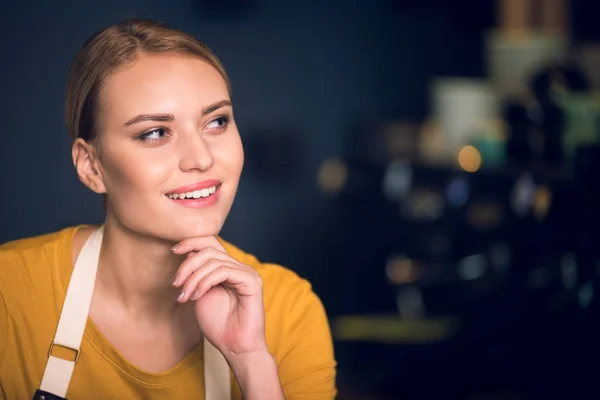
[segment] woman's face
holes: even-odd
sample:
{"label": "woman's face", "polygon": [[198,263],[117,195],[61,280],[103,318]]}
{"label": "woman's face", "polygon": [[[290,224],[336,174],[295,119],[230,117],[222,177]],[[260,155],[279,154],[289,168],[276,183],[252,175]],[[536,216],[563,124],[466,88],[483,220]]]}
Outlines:
{"label": "woman's face", "polygon": [[234,121],[227,85],[217,70],[201,59],[172,54],[168,55],[142,55],[129,66],[110,75],[102,92],[97,123],[100,150],[99,165],[100,173],[108,199],[106,214],[115,216],[126,228],[144,234],[176,242],[186,237],[216,235],[220,231],[234,199],[242,169],[244,156],[240,137]]}

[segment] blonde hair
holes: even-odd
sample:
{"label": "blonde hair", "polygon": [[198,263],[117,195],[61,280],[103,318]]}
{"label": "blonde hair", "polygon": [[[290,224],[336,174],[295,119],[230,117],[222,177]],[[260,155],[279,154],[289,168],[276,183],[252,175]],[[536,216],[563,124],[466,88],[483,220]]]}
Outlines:
{"label": "blonde hair", "polygon": [[175,53],[200,58],[214,67],[222,76],[230,91],[230,82],[220,61],[207,46],[190,35],[153,20],[141,19],[129,19],[117,24],[109,26],[90,37],[84,44],[77,54],[71,65],[67,81],[65,97],[65,120],[68,133],[73,140],[80,138],[90,142],[96,138],[96,119],[99,108],[99,100],[105,80],[112,72],[132,62],[141,54]]}

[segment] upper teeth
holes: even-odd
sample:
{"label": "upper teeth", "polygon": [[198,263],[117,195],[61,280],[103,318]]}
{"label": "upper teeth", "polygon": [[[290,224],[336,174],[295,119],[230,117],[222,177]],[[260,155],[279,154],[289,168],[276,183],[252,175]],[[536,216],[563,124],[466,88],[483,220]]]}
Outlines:
{"label": "upper teeth", "polygon": [[217,188],[216,185],[211,187],[189,192],[183,193],[170,193],[166,196],[172,199],[197,198],[202,198],[207,197],[215,193]]}

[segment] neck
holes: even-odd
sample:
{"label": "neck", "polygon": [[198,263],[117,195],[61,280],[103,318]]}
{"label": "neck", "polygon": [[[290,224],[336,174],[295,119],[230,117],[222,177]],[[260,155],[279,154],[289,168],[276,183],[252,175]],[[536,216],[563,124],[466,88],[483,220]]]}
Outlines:
{"label": "neck", "polygon": [[139,234],[128,229],[122,225],[107,218],[104,229],[103,246],[98,268],[97,291],[109,301],[114,301],[119,307],[123,307],[128,314],[145,318],[150,317],[168,317],[172,315],[177,305],[176,298],[178,290],[171,285],[170,281],[184,258],[173,254],[171,250],[172,243],[167,241]]}

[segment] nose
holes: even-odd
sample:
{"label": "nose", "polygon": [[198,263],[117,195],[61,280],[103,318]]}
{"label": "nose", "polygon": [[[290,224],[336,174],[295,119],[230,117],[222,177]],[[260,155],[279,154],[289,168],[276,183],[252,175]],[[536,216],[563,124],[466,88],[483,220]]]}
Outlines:
{"label": "nose", "polygon": [[181,151],[180,168],[183,171],[197,170],[202,171],[207,171],[213,166],[214,160],[209,143],[207,141],[202,135],[196,132],[194,132],[188,135],[182,135],[179,146]]}

